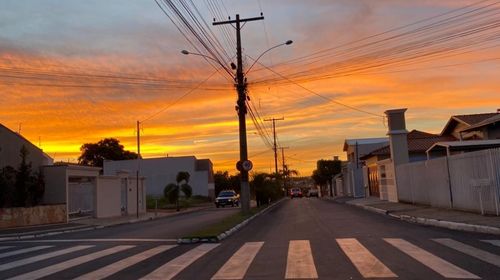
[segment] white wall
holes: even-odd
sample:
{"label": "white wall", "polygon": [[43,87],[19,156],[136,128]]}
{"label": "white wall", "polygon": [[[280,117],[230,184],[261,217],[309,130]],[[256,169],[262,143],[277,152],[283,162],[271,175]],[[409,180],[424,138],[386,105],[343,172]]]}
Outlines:
{"label": "white wall", "polygon": [[146,192],[142,190],[146,188],[145,182],[145,178],[139,178],[139,202],[137,202],[137,182],[136,177],[129,177],[127,181],[128,185],[127,192],[128,190],[127,199],[127,214],[132,215],[137,213],[137,203],[139,203],[139,213],[146,213]]}
{"label": "white wall", "polygon": [[45,184],[45,191],[42,200],[43,204],[62,204],[67,202],[67,193],[66,195],[67,187],[67,183],[66,166],[45,166],[41,169],[44,176]]}
{"label": "white wall", "polygon": [[[163,190],[167,184],[176,182],[176,177],[178,172],[183,171],[189,172],[190,176],[190,181],[189,183],[193,189],[193,195],[199,195],[208,196],[209,192],[208,174],[207,171],[196,171],[196,157],[166,157],[162,158],[144,159],[140,160],[140,176],[146,177],[147,183],[147,195],[163,196]],[[104,161],[104,175],[115,175],[120,171],[128,171],[130,176],[134,176],[138,167],[138,160],[126,160],[122,161]]]}

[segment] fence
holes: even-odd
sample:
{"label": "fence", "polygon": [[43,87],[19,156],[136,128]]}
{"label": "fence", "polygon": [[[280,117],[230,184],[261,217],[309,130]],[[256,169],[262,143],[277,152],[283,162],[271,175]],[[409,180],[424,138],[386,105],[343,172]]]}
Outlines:
{"label": "fence", "polygon": [[437,207],[451,208],[499,215],[500,193],[500,148],[467,153],[401,165],[396,168],[398,195],[400,201],[430,205]]}

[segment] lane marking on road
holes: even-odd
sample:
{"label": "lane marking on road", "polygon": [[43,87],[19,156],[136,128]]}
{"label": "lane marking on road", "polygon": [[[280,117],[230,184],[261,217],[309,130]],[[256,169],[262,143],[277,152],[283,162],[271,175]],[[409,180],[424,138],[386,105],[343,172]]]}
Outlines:
{"label": "lane marking on road", "polygon": [[140,279],[157,279],[168,280],[173,278],[179,273],[198,259],[215,248],[221,244],[206,243],[208,244],[202,244],[194,248],[180,256],[168,262],[160,267],[149,274]]}
{"label": "lane marking on road", "polygon": [[2,271],[29,264],[39,261],[48,259],[54,257],[70,253],[81,250],[87,249],[95,246],[91,245],[78,245],[80,246],[76,246],[56,251],[23,259],[0,265],[0,271]]}
{"label": "lane marking on road", "polygon": [[87,280],[102,279],[112,275],[126,268],[136,264],[144,260],[175,247],[177,245],[162,245],[145,251],[127,258],[111,264],[94,271],[81,276],[74,280]]}
{"label": "lane marking on road", "polygon": [[37,246],[35,247],[27,248],[13,251],[7,252],[0,254],[0,258],[4,258],[7,257],[21,254],[31,252],[49,248],[54,247],[52,246]]}
{"label": "lane marking on road", "polygon": [[478,249],[469,245],[456,241],[452,239],[443,238],[441,239],[432,239],[434,241],[451,248],[463,253],[499,267],[500,267],[500,256],[496,255],[480,249]]}
{"label": "lane marking on road", "polygon": [[131,248],[136,246],[128,245],[120,245],[107,249],[99,251],[79,257],[71,259],[67,261],[59,263],[37,270],[10,278],[8,280],[18,280],[39,279],[47,276],[61,271],[87,262],[93,261],[99,258],[123,251]]}
{"label": "lane marking on road", "polygon": [[458,267],[453,264],[418,247],[409,242],[402,239],[392,238],[384,238],[384,240],[398,249],[436,272],[444,277],[449,278],[477,279],[481,278],[469,272]]}
{"label": "lane marking on road", "polygon": [[12,242],[21,243],[38,243],[49,242],[54,243],[75,242],[177,242],[177,239],[60,239],[62,240],[57,239],[55,240],[30,240],[14,241]]}
{"label": "lane marking on road", "polygon": [[500,247],[500,240],[483,240],[481,241],[486,242],[496,246]]}
{"label": "lane marking on road", "polygon": [[289,243],[285,279],[317,279],[318,275],[316,269],[313,258],[309,240],[291,240]]}
{"label": "lane marking on road", "polygon": [[360,243],[354,238],[344,238],[340,239],[335,239],[341,248],[363,277],[366,278],[393,278],[398,276],[394,273],[380,261],[367,249]]}
{"label": "lane marking on road", "polygon": [[222,280],[229,279],[234,280],[243,279],[250,265],[257,254],[263,246],[264,242],[247,242],[235,253],[233,255],[218,271],[211,279],[214,280]]}

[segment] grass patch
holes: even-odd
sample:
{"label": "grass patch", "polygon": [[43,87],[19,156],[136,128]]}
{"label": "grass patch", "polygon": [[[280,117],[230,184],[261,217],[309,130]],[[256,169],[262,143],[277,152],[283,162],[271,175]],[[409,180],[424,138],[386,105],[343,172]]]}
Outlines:
{"label": "grass patch", "polygon": [[234,214],[230,216],[225,218],[222,220],[203,229],[199,230],[188,236],[184,238],[205,237],[214,237],[230,229],[267,207],[268,206],[260,206],[262,207],[251,208],[249,213],[244,215],[240,212]]}
{"label": "grass patch", "polygon": [[[146,203],[147,209],[155,209],[156,203],[158,209],[175,209],[177,205],[169,203],[168,202],[165,197],[155,197],[148,194],[146,198]],[[179,201],[180,208],[186,208],[193,207],[197,206],[201,204],[205,204],[210,202],[210,198],[203,196],[196,195],[187,199],[183,197],[180,198]]]}

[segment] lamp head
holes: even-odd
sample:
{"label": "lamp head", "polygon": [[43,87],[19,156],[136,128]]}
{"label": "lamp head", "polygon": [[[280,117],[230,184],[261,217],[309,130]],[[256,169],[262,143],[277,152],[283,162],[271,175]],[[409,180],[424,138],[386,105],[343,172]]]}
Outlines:
{"label": "lamp head", "polygon": [[293,41],[291,40],[289,40],[284,43],[287,45],[289,45],[293,43]]}
{"label": "lamp head", "polygon": [[188,55],[189,53],[190,52],[186,50],[182,50],[181,53],[185,55]]}

